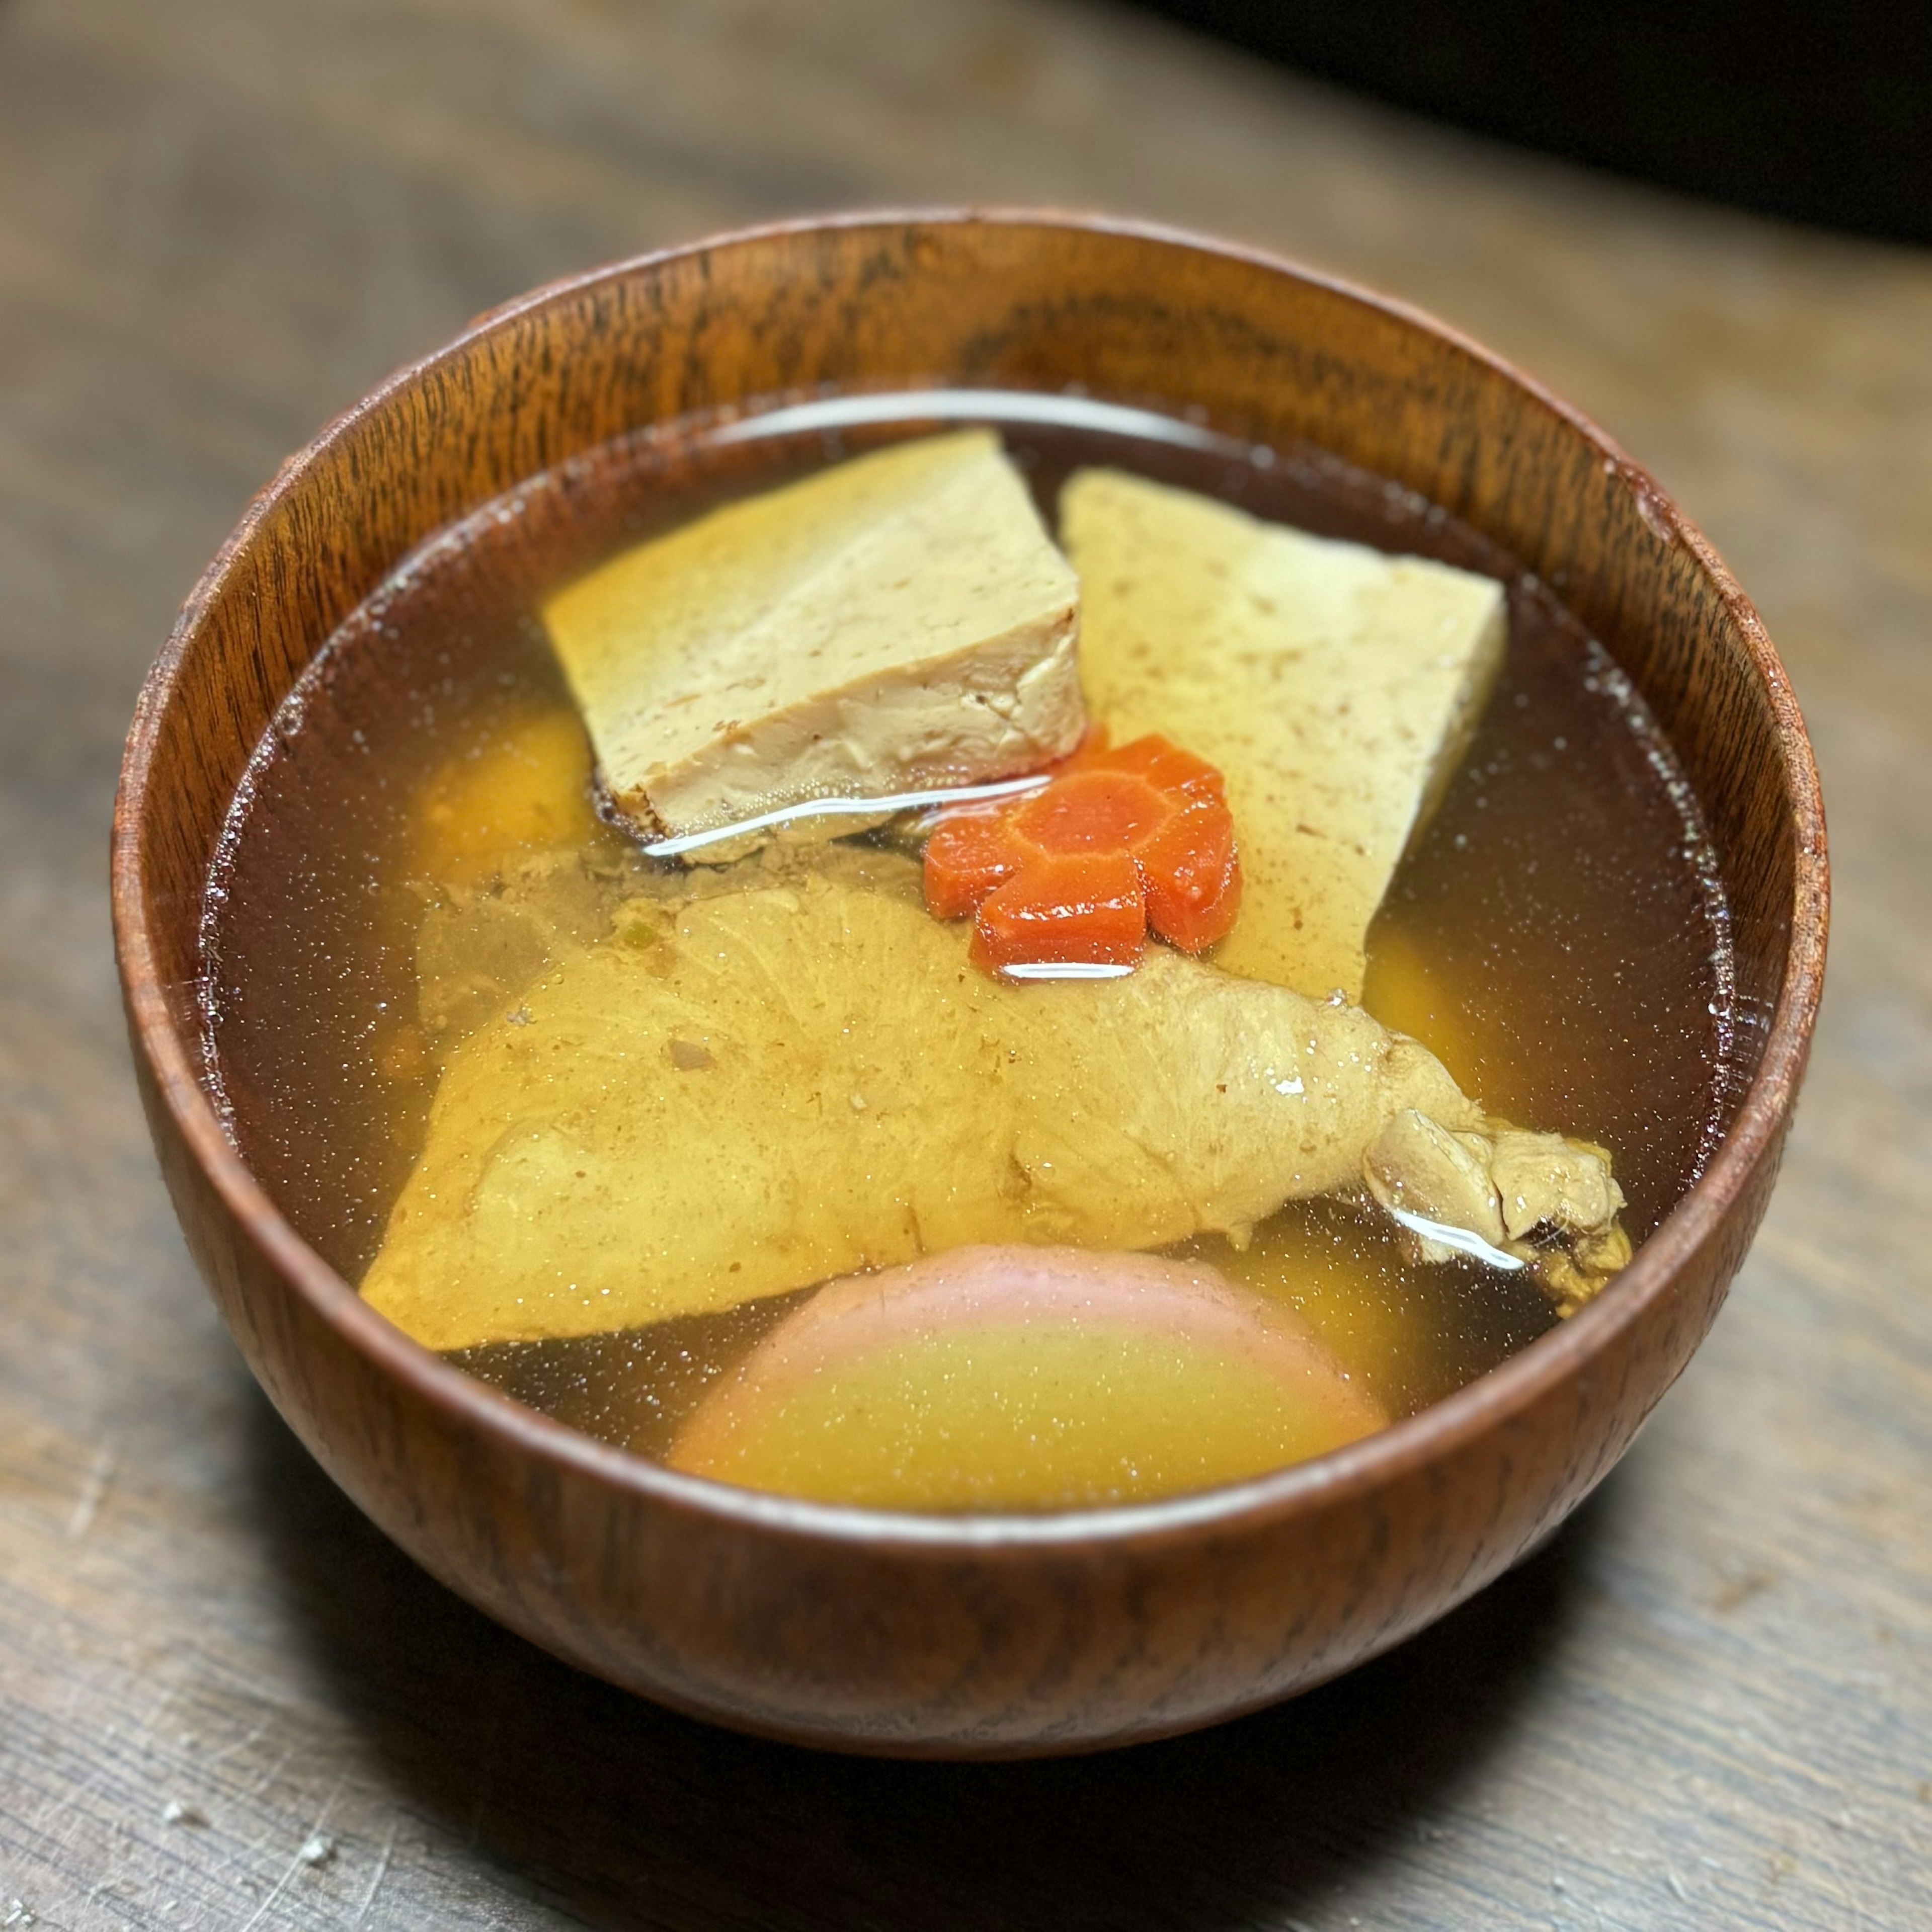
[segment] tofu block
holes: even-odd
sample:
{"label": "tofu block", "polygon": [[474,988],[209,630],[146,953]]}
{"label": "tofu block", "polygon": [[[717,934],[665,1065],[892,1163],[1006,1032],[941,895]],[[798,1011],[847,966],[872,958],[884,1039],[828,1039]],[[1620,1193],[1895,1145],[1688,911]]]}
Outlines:
{"label": "tofu block", "polygon": [[1082,676],[1088,709],[1119,742],[1155,730],[1220,768],[1234,820],[1245,885],[1240,914],[1214,957],[1225,969],[1322,998],[1336,988],[1358,1001],[1364,986],[1366,933],[1405,849],[1442,796],[1490,696],[1507,646],[1507,614],[1495,580],[1418,557],[1397,557],[1264,522],[1207,497],[1109,470],[1077,472],[1061,495],[1060,535],[1082,584]]}
{"label": "tofu block", "polygon": [[1085,725],[1076,662],[1078,586],[992,431],[974,430],[896,445],[726,508],[622,554],[554,597],[542,616],[589,730],[605,783],[620,808],[662,836],[682,836],[728,826],[791,804],[825,797],[867,798],[997,779],[1034,769],[1072,749]]}

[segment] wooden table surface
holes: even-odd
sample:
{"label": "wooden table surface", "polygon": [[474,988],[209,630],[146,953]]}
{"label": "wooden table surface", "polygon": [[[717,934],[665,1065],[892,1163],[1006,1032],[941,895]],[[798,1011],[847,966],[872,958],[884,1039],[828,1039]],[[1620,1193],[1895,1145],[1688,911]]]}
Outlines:
{"label": "wooden table surface", "polygon": [[[1782,230],[1480,145],[1316,90],[1134,15],[1039,0],[0,0],[0,1926],[655,1927],[1916,1928],[1932,1916],[1932,256]],[[1297,1704],[1179,1742],[1083,1762],[970,1769],[840,1761],[712,1733],[581,1679],[489,1624],[413,1570],[331,1489],[256,1394],[187,1262],[152,1164],[123,1045],[105,908],[106,830],[120,743],[140,678],[185,591],[254,489],[322,419],[485,306],[556,273],[754,218],[838,205],[979,199],[1056,200],[1167,218],[1276,246],[1413,298],[1496,346],[1592,412],[1672,487],[1757,596],[1794,674],[1823,764],[1840,893],[1829,995],[1780,1193],[1718,1331],[1618,1473],[1542,1555],[1402,1652]]]}

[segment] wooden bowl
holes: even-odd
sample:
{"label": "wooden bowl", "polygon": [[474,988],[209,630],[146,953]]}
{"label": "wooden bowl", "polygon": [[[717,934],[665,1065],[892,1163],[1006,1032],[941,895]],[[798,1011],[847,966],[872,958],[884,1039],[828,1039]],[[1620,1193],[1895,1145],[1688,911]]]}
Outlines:
{"label": "wooden bowl", "polygon": [[[1120,222],[1027,212],[838,218],[758,230],[599,271],[512,303],[377,391],[283,466],[195,590],[140,698],[115,817],[112,884],[118,950],[136,1066],[160,1156],[188,1240],[253,1370],[290,1425],[362,1508],[430,1570],[495,1617],[574,1664],[692,1714],[775,1736],[878,1753],[986,1757],[1089,1748],[1174,1732],[1289,1696],[1392,1646],[1490,1582],[1576,1506],[1612,1466],[1708,1329],[1765,1208],[1802,1072],[1820,990],[1827,922],[1826,839],[1813,758],[1784,674],[1750,602],[1655,483],[1588,422],[1485,352],[1414,312],[1254,252]],[[638,426],[825,386],[1059,388],[1076,382],[1100,397],[1166,399],[1267,442],[1306,439],[1421,494],[1502,543],[1562,594],[1630,674],[1668,731],[1704,804],[1732,900],[1744,1060],[1715,1158],[1608,1292],[1568,1322],[1446,1401],[1339,1453],[1256,1480],[1142,1506],[1042,1517],[917,1518],[814,1505],[680,1476],[582,1436],[458,1372],[391,1327],[299,1239],[226,1139],[204,1082],[196,995],[203,880],[232,790],[275,706],[324,639],[412,545],[525,478]]]}

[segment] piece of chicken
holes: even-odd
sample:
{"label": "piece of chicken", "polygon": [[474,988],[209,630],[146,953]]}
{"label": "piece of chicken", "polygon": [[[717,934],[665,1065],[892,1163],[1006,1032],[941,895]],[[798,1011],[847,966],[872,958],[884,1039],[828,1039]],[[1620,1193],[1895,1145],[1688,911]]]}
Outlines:
{"label": "piece of chicken", "polygon": [[1130,976],[1103,982],[1004,984],[968,964],[964,928],[934,921],[918,904],[914,875],[873,857],[870,876],[836,863],[618,926],[620,938],[558,950],[544,976],[454,1050],[434,1103],[426,1143],[363,1285],[368,1298],[418,1339],[439,1349],[596,1332],[710,1310],[966,1244],[1016,1241],[1144,1250],[1212,1231],[1237,1240],[1286,1199],[1367,1188],[1426,1241],[1480,1249],[1498,1264],[1534,1266],[1568,1299],[1588,1290],[1614,1249],[1619,1193],[1600,1150],[1497,1129],[1426,1049],[1347,1004],[1317,1002],[1156,946]]}

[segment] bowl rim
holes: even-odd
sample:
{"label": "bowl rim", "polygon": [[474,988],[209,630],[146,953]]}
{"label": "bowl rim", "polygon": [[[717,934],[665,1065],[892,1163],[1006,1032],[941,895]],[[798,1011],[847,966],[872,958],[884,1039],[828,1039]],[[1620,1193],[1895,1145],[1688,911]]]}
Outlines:
{"label": "bowl rim", "polygon": [[[1003,206],[872,209],[755,224],[560,278],[481,314],[447,344],[400,368],[323,427],[261,489],[191,592],[142,686],[125,746],[114,810],[110,889],[116,949],[134,1046],[200,1173],[285,1283],[346,1344],[453,1424],[498,1436],[520,1453],[650,1505],[784,1538],[976,1557],[1163,1541],[1207,1528],[1226,1532],[1370,1495],[1509,1420],[1548,1394],[1667,1296],[1680,1268],[1722,1230],[1727,1214],[1784,1129],[1803,1072],[1822,989],[1829,912],[1828,850],[1816,763],[1790,681],[1754,606],[1704,536],[1650,475],[1588,417],[1513,364],[1421,308],[1270,251],[1160,223],[1056,208]],[[141,854],[145,812],[161,722],[204,614],[266,517],[360,421],[518,320],[596,288],[718,252],[842,231],[976,226],[1094,233],[1235,261],[1304,284],[1430,335],[1506,382],[1581,436],[1636,496],[1640,514],[1663,542],[1680,544],[1712,584],[1737,628],[1772,714],[1795,839],[1791,937],[1759,1065],[1708,1163],[1604,1294],[1474,1381],[1385,1429],[1318,1457],[1233,1484],[1147,1502],[1044,1513],[946,1516],[842,1505],[760,1492],[676,1471],[590,1436],[488,1386],[414,1340],[374,1310],[284,1220],[229,1138],[198,1071],[201,1054],[176,1024],[157,971]]]}

